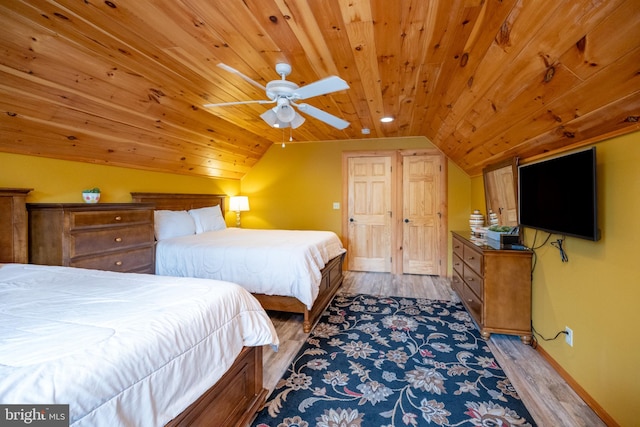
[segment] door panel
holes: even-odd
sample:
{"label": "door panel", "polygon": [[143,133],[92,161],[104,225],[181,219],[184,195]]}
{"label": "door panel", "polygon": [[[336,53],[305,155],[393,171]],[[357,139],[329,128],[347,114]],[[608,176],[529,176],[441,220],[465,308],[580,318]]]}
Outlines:
{"label": "door panel", "polygon": [[387,272],[391,271],[391,176],[391,157],[350,157],[348,161],[348,252],[349,256],[348,269],[358,271]]}
{"label": "door panel", "polygon": [[402,233],[403,273],[412,274],[440,274],[440,256],[438,243],[443,234],[440,227],[442,214],[439,210],[440,202],[441,157],[436,155],[414,155],[403,157],[403,179],[402,183],[403,199],[403,228]]}

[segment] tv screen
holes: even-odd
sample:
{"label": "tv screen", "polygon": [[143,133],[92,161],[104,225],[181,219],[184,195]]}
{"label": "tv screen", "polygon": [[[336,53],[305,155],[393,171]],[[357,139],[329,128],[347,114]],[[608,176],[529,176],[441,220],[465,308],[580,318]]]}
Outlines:
{"label": "tv screen", "polygon": [[592,240],[600,240],[597,217],[596,156],[596,151],[594,147],[589,149],[533,163],[518,166],[519,198],[519,222],[521,226],[542,230],[552,233]]}

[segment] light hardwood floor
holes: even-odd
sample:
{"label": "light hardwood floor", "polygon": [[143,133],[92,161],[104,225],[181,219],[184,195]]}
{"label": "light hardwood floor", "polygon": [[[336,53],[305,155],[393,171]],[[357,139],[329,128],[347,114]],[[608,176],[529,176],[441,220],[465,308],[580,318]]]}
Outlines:
{"label": "light hardwood floor", "polygon": [[[537,351],[529,346],[523,345],[518,337],[493,334],[488,343],[498,362],[505,371],[537,424],[541,426],[558,427],[571,427],[576,426],[595,427],[607,425],[585,403]],[[343,285],[339,292],[346,293],[361,293],[380,296],[395,296],[444,300],[459,300],[451,288],[448,279],[434,276],[398,275],[379,273],[346,272]],[[268,345],[264,350],[264,369],[265,387],[271,392],[302,345],[308,335],[302,332],[302,315],[272,312],[270,315],[280,338],[280,349],[275,353]]]}

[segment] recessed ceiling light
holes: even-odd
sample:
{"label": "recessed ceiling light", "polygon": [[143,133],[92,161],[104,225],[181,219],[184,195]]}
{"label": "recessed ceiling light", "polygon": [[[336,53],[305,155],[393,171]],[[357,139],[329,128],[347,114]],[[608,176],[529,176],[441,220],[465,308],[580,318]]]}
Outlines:
{"label": "recessed ceiling light", "polygon": [[366,135],[370,134],[370,129],[368,128],[362,128],[362,131],[361,129],[362,134]]}
{"label": "recessed ceiling light", "polygon": [[387,117],[382,117],[380,120],[381,122],[386,123],[392,122],[394,119],[393,117],[385,116]]}

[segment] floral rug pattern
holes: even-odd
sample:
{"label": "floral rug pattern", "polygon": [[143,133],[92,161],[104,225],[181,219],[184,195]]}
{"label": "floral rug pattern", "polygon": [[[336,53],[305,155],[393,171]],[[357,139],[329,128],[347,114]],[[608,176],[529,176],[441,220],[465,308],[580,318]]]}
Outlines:
{"label": "floral rug pattern", "polygon": [[479,426],[535,426],[533,420],[477,330],[469,315],[459,303],[410,298],[339,294],[334,299],[281,379],[253,424],[257,427]]}

